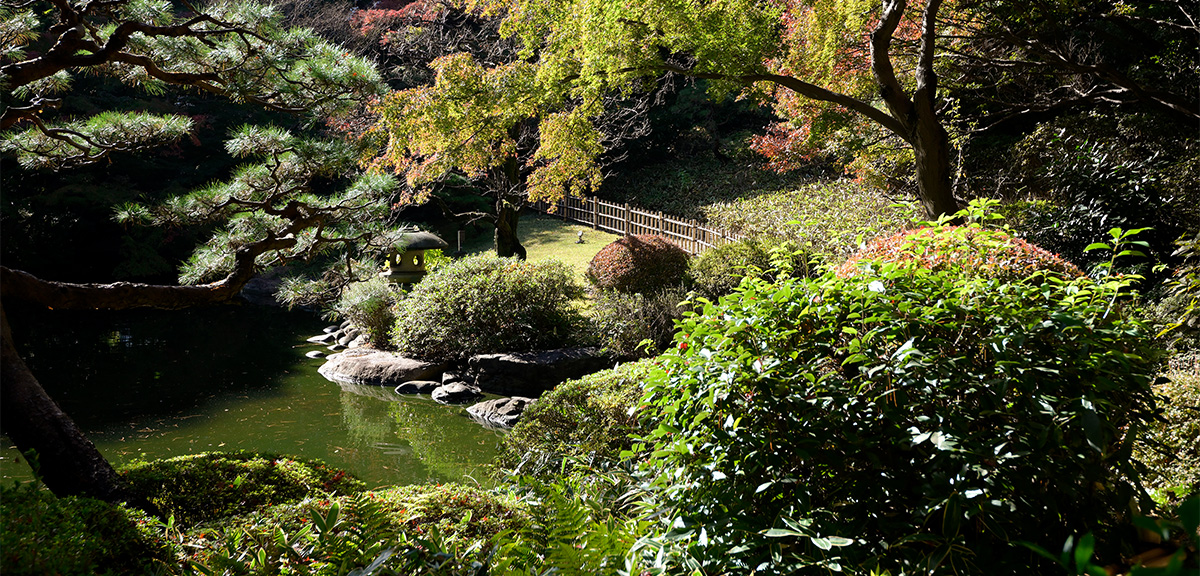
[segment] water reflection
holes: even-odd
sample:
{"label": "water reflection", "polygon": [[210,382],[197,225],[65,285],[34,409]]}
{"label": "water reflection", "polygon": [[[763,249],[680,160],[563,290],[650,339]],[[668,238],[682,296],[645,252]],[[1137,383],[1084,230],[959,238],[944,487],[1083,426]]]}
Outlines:
{"label": "water reflection", "polygon": [[[251,450],[284,453],[319,459],[351,471],[372,485],[461,480],[465,475],[483,479],[479,467],[493,458],[500,436],[471,423],[462,408],[438,405],[427,398],[399,397],[387,389],[339,386],[316,373],[321,361],[305,359],[305,337],[318,332],[323,323],[313,315],[250,307],[232,307],[176,312],[17,313],[11,316],[16,341],[41,383],[113,463],[215,450]],[[5,478],[28,478],[29,472],[5,437],[0,438],[0,474]]]}

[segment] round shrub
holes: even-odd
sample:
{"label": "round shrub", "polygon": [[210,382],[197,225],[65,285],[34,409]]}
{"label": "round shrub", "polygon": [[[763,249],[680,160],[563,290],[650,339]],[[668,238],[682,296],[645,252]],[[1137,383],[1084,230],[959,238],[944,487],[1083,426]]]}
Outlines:
{"label": "round shrub", "polygon": [[157,509],[156,514],[164,520],[173,515],[178,524],[186,526],[201,522],[250,512],[277,504],[299,500],[313,493],[324,492],[353,493],[362,489],[365,484],[343,471],[331,468],[316,460],[303,461],[281,456],[246,452],[236,453],[211,452],[132,464],[120,472],[132,491]]}
{"label": "round shrub", "polygon": [[1154,400],[1150,388],[1157,352],[1146,328],[1107,309],[1118,287],[1081,278],[1070,281],[1051,275],[1028,282],[1008,282],[944,270],[876,263],[872,274],[778,282],[753,281],[681,324],[678,345],[660,358],[663,368],[648,380],[645,415],[661,419],[647,437],[644,470],[665,510],[661,530],[672,530],[674,554],[692,556],[709,573],[791,574],[805,566],[854,567],[850,572],[1016,574],[1036,573],[1041,557],[1012,543],[1021,539],[1056,549],[1070,534],[1097,533],[1099,553],[1110,560],[1121,553],[1112,533],[1136,494],[1125,433],[1152,419]]}
{"label": "round shrub", "polygon": [[651,360],[643,360],[564,382],[545,394],[529,408],[515,427],[503,439],[496,463],[503,468],[516,468],[525,473],[556,475],[559,471],[562,459],[575,458],[596,462],[617,461],[620,453],[632,446],[631,434],[639,431],[638,419],[634,409],[642,395],[644,382],[654,366]]}
{"label": "round shrub", "polygon": [[1009,280],[1026,278],[1037,272],[1051,272],[1067,277],[1078,277],[1084,274],[1079,268],[1059,256],[999,230],[968,226],[947,226],[922,228],[876,239],[852,255],[836,272],[841,276],[855,274],[865,265],[875,262],[910,262],[931,270],[953,269],[972,275]]}
{"label": "round shrub", "polygon": [[600,250],[589,263],[587,277],[597,288],[643,293],[681,284],[685,279],[689,258],[688,253],[665,237],[658,235],[635,235],[625,237],[611,243]]}
{"label": "round shrub", "polygon": [[397,319],[392,334],[392,341],[399,352],[413,357],[430,360],[453,360],[483,353],[510,352],[559,348],[570,343],[583,324],[582,316],[572,307],[571,300],[583,294],[569,266],[557,261],[529,262],[478,254],[446,265],[422,280],[398,305]]}
{"label": "round shrub", "polygon": [[751,276],[774,278],[773,268],[781,264],[787,266],[794,275],[806,276],[809,270],[808,259],[804,253],[792,249],[791,243],[771,245],[755,239],[745,239],[737,242],[721,245],[703,252],[690,262],[689,277],[695,290],[702,296],[714,300],[724,295],[732,293],[744,277]]}
{"label": "round shrub", "polygon": [[[657,354],[667,347],[673,339],[676,321],[682,318],[684,308],[681,304],[689,297],[681,287],[672,287],[646,294],[605,290],[596,295],[591,312],[592,328],[599,342],[609,353],[622,358],[635,358]],[[644,346],[645,341],[649,341],[649,346]]]}
{"label": "round shrub", "polygon": [[339,315],[366,332],[371,343],[377,347],[382,347],[389,342],[389,332],[395,321],[394,307],[397,300],[397,290],[384,278],[376,276],[364,281],[351,284],[344,289],[334,308]]}

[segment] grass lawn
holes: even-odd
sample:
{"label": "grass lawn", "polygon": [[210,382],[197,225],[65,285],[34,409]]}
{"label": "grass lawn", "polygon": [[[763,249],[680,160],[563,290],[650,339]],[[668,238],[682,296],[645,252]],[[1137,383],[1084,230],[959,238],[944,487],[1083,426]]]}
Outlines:
{"label": "grass lawn", "polygon": [[[518,226],[518,235],[527,252],[527,260],[534,261],[555,258],[571,266],[576,272],[582,283],[589,262],[602,247],[620,238],[621,236],[593,229],[587,226],[566,221],[558,217],[535,213],[523,213]],[[494,248],[491,232],[469,237],[463,247],[467,253],[477,253],[490,251]],[[444,236],[452,245],[451,251],[456,247],[454,236]],[[583,234],[583,244],[576,244],[580,230]]]}

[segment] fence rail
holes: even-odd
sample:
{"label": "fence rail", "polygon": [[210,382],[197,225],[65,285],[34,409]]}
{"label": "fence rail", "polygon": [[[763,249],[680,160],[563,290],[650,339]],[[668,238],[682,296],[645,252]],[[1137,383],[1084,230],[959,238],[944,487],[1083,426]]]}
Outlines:
{"label": "fence rail", "polygon": [[710,228],[695,220],[677,218],[660,212],[642,210],[626,204],[611,203],[594,197],[567,197],[555,203],[541,201],[529,204],[535,210],[587,225],[595,229],[623,235],[659,234],[670,238],[688,252],[695,255],[710,248],[740,240],[743,236]]}

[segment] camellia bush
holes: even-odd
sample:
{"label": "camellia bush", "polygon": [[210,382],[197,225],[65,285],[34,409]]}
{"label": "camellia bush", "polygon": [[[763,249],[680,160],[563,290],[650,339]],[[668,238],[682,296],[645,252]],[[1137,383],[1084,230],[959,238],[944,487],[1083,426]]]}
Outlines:
{"label": "camellia bush", "polygon": [[571,342],[584,324],[583,318],[571,304],[571,300],[581,296],[582,290],[569,267],[556,260],[529,262],[478,254],[445,265],[423,279],[398,305],[397,319],[392,332],[392,342],[400,353],[417,358],[433,360],[459,359],[482,353],[509,352],[559,348]]}
{"label": "camellia bush", "polygon": [[662,522],[640,550],[642,560],[712,573],[788,574],[812,570],[888,571],[892,574],[1025,574],[1047,561],[1014,542],[1027,540],[1056,550],[1069,535],[1095,532],[1101,543],[1096,550],[1113,558],[1121,553],[1112,532],[1139,495],[1131,462],[1132,437],[1155,413],[1150,385],[1158,355],[1147,329],[1112,305],[1123,285],[1045,271],[1011,282],[1008,274],[980,275],[976,265],[922,267],[923,261],[947,259],[942,253],[919,260],[885,263],[860,259],[853,275],[743,283],[739,290],[682,322],[674,350],[660,357],[661,371],[650,378],[642,412],[657,419],[657,427],[643,439],[643,472],[651,481]]}
{"label": "camellia bush", "polygon": [[1011,280],[1028,277],[1039,271],[1050,271],[1068,277],[1083,276],[1083,270],[1059,256],[1003,231],[975,226],[933,226],[907,231],[876,239],[852,255],[837,271],[840,276],[855,274],[864,263],[885,262],[909,262],[931,270],[955,269],[967,274]]}
{"label": "camellia bush", "polygon": [[625,237],[611,243],[600,250],[589,263],[586,277],[598,288],[628,292],[647,293],[682,284],[688,269],[689,256],[687,252],[664,236],[656,235],[636,235]]}

